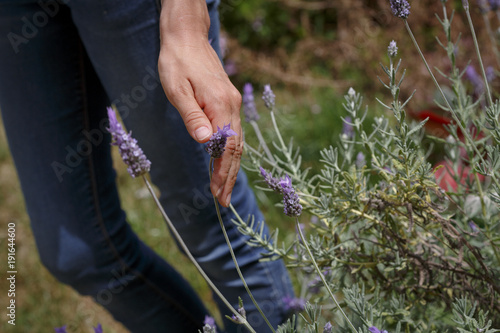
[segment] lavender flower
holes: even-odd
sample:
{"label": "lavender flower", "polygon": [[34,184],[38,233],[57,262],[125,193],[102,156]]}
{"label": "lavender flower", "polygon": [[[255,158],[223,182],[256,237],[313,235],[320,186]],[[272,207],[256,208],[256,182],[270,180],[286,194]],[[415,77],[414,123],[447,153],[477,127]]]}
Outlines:
{"label": "lavender flower", "polygon": [[[246,312],[244,308],[241,303],[237,311],[241,316],[242,317],[246,319]],[[243,323],[239,320],[241,319],[237,317],[237,316],[233,314],[231,318],[235,323]]]}
{"label": "lavender flower", "polygon": [[259,116],[256,109],[253,92],[253,88],[251,84],[247,82],[244,86],[243,91],[243,99],[242,97],[243,105],[243,109],[245,116],[245,120],[248,122],[253,121],[257,121],[259,118]]}
{"label": "lavender flower", "polygon": [[203,333],[217,333],[216,327],[215,320],[213,317],[206,315],[204,320]]}
{"label": "lavender flower", "polygon": [[343,123],[342,134],[344,135],[348,138],[353,138],[354,136],[354,129],[352,123],[352,119],[350,116],[346,116]]}
{"label": "lavender flower", "polygon": [[486,74],[487,80],[488,82],[492,82],[496,77],[496,73],[494,68],[492,66],[488,66],[486,69]]}
{"label": "lavender flower", "polygon": [[468,221],[468,224],[471,229],[473,233],[478,233],[479,231],[478,227],[477,226],[474,222],[470,221],[469,223]]}
{"label": "lavender flower", "polygon": [[329,322],[327,322],[324,327],[323,332],[324,333],[332,333],[332,324]]}
{"label": "lavender flower", "polygon": [[225,147],[227,142],[227,138],[238,134],[230,128],[230,122],[228,125],[224,125],[222,129],[217,126],[217,132],[213,134],[206,146],[206,150],[212,158],[221,158],[225,150]]}
{"label": "lavender flower", "polygon": [[388,331],[384,330],[382,331],[377,328],[378,327],[373,326],[369,328],[369,331],[372,333],[388,333]]}
{"label": "lavender flower", "polygon": [[127,169],[130,175],[135,178],[150,171],[151,162],[146,157],[142,150],[137,144],[137,140],[132,137],[131,134],[126,132],[118,121],[115,113],[112,108],[108,108],[109,127],[108,130],[112,136],[112,145],[118,146],[121,157],[128,167]]}
{"label": "lavender flower", "polygon": [[103,333],[103,330],[101,325],[100,322],[97,326],[97,327],[94,328],[94,333]]}
{"label": "lavender flower", "polygon": [[266,172],[261,166],[260,168],[260,172],[267,184],[269,188],[270,188],[274,191],[280,193],[282,193],[282,188],[279,184],[279,179],[272,177],[271,173]]}
{"label": "lavender flower", "polygon": [[304,298],[298,298],[287,296],[282,299],[283,301],[285,310],[288,311],[299,312],[304,310],[305,309],[306,301]]}
{"label": "lavender flower", "polygon": [[392,11],[394,16],[404,19],[407,19],[410,13],[410,6],[407,0],[390,0],[390,3]]}
{"label": "lavender flower", "polygon": [[292,185],[290,177],[287,175],[284,176],[286,177],[282,179],[279,184],[281,185],[283,193],[283,198],[284,212],[286,216],[295,217],[300,216],[302,210],[302,206],[300,203],[300,199]]}
{"label": "lavender flower", "polygon": [[275,104],[275,96],[269,84],[268,84],[264,86],[264,90],[262,98],[264,101],[267,108],[271,110],[274,108]]}
{"label": "lavender flower", "polygon": [[471,83],[474,89],[474,93],[478,96],[480,96],[484,91],[484,85],[483,81],[477,72],[474,66],[473,65],[469,65],[466,69],[465,75],[466,77]]}
{"label": "lavender flower", "polygon": [[296,217],[300,215],[302,210],[302,206],[300,204],[300,199],[292,185],[291,178],[287,175],[281,179],[274,178],[271,174],[266,172],[261,166],[260,168],[261,174],[268,185],[271,189],[283,195],[283,200],[284,212],[287,216]]}
{"label": "lavender flower", "polygon": [[488,1],[490,5],[490,9],[493,11],[495,11],[499,9],[500,5],[500,0],[488,0]]}
{"label": "lavender flower", "polygon": [[54,328],[55,332],[56,333],[67,333],[66,328],[67,325],[65,325],[59,328]]}
{"label": "lavender flower", "polygon": [[388,54],[390,58],[394,58],[397,54],[398,49],[397,46],[396,42],[393,40],[389,43],[388,50]]}

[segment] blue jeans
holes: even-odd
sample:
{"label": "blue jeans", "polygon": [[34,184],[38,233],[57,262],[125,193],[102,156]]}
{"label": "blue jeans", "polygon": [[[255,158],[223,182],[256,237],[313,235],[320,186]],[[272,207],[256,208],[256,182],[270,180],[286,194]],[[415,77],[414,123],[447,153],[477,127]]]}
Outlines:
{"label": "blue jeans", "polygon": [[[186,281],[166,262],[141,241],[131,229],[120,206],[110,152],[110,137],[106,130],[107,125],[106,106],[112,103],[118,108],[124,122],[152,162],[151,177],[160,190],[162,204],[195,257],[225,296],[237,307],[237,296],[243,298],[250,322],[259,333],[269,331],[251,303],[237,275],[219,226],[208,185],[208,157],[202,146],[190,138],[178,113],[165,97],[159,81],[156,67],[159,50],[159,0],[47,0],[0,0],[0,106],[10,148],[19,176],[41,261],[52,274],[84,295],[91,295],[132,332],[198,332],[207,310]],[[233,217],[229,210],[222,209],[223,218],[244,275],[250,287],[274,326],[285,320],[282,298],[294,294],[282,261],[259,263],[260,249],[250,247],[229,220]],[[258,220],[263,220],[244,174],[240,172],[231,201],[244,219],[252,213]],[[218,24],[217,3],[208,1],[211,18],[210,40],[218,52]],[[243,332],[242,328],[225,321],[227,332]],[[230,314],[227,308],[217,299],[222,314]]]}

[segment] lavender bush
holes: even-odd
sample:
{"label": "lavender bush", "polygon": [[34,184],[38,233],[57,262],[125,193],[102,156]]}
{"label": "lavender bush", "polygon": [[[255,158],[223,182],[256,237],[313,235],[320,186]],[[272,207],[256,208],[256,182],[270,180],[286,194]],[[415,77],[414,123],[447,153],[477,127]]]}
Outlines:
{"label": "lavender bush", "polygon": [[[409,121],[406,110],[412,99],[400,100],[400,90],[405,74],[403,61],[397,59],[398,46],[394,40],[388,44],[388,65],[382,65],[380,82],[390,92],[390,97],[377,100],[391,116],[377,116],[369,131],[364,124],[369,109],[363,103],[362,95],[351,87],[344,97],[344,125],[337,148],[330,147],[321,151],[322,169],[316,174],[302,168],[299,150],[291,141],[286,145],[275,117],[275,96],[270,86],[266,84],[262,99],[270,114],[275,135],[271,146],[264,140],[257,122],[256,103],[251,85],[244,87],[244,110],[259,142],[259,147],[247,146],[248,158],[247,169],[261,175],[268,188],[282,195],[283,214],[294,219],[296,232],[293,242],[280,242],[277,229],[270,238],[262,235],[261,221],[243,220],[231,205],[239,231],[249,237],[249,245],[263,247],[263,260],[283,259],[293,270],[301,287],[300,298],[284,300],[290,310],[299,313],[272,331],[282,333],[305,332],[354,332],[358,333],[441,332],[449,331],[495,333],[500,325],[500,122],[500,102],[493,100],[486,71],[481,60],[467,1],[463,5],[478,56],[480,68],[472,81],[474,89],[469,93],[463,77],[472,70],[457,67],[455,59],[458,42],[451,38],[451,20],[444,0],[442,16],[437,16],[445,32],[446,41],[438,40],[450,61],[450,71],[438,73],[446,79],[449,95],[439,84],[421,51],[409,25],[410,5],[406,0],[389,0],[394,15],[402,20],[440,96],[436,103],[453,121],[446,125],[447,137],[439,137],[425,131],[426,119],[420,122]],[[191,255],[161,207],[145,175],[151,166],[135,141],[119,124],[110,109],[110,129],[132,176],[142,176],[178,242],[216,293],[225,300]],[[222,157],[227,137],[237,134],[224,124],[211,138],[206,148],[211,157],[208,169],[211,177],[213,159]],[[424,137],[443,147],[444,159],[437,167],[429,162],[430,148],[422,144]],[[236,310],[226,301],[234,322],[244,325],[249,332],[256,332],[249,324],[242,303]],[[219,213],[219,219],[237,270],[252,300],[263,317],[267,321],[240,271]],[[208,317],[202,332],[216,332],[215,322]],[[498,10],[497,2],[489,1],[490,10]],[[215,206],[219,210],[217,199],[213,198]]]}
{"label": "lavender bush", "polygon": [[[297,238],[291,243],[281,243],[277,230],[270,239],[259,233],[259,221],[238,219],[234,221],[242,233],[250,237],[249,245],[263,247],[265,260],[283,258],[297,276],[300,286],[306,286],[307,302],[298,316],[281,326],[277,332],[332,332],[365,332],[499,332],[500,318],[500,102],[494,101],[489,86],[491,80],[480,61],[480,70],[472,84],[466,82],[467,68],[458,68],[456,64],[458,41],[452,40],[451,25],[453,14],[449,14],[444,0],[442,16],[438,16],[446,37],[446,41],[438,41],[449,59],[451,69],[447,72],[436,71],[445,79],[448,93],[440,86],[414,38],[409,24],[410,8],[408,1],[389,0],[394,16],[401,18],[423,61],[440,96],[436,103],[453,121],[446,125],[447,137],[441,138],[425,131],[427,119],[418,123],[409,120],[406,110],[412,99],[400,100],[400,90],[405,74],[403,61],[397,59],[397,45],[393,40],[388,46],[388,65],[382,65],[383,77],[379,78],[392,98],[377,100],[392,115],[376,117],[370,132],[363,123],[369,110],[363,103],[362,95],[351,87],[345,96],[344,130],[340,136],[338,148],[329,147],[321,151],[322,170],[315,174],[302,168],[299,150],[291,142],[286,145],[276,120],[274,95],[266,85],[263,98],[269,110],[275,133],[275,140],[270,145],[264,141],[255,121],[251,122],[259,141],[259,147],[247,147],[248,157],[247,169],[260,174],[269,189],[283,194],[285,198],[281,204],[285,214],[296,218]],[[445,152],[444,160],[438,167],[430,163],[429,156],[432,152],[422,141],[431,140]],[[463,6],[475,40],[468,1]],[[298,220],[299,214],[306,223],[305,234]],[[491,10],[499,10],[495,2],[490,5]],[[476,42],[475,48],[480,59],[479,47]],[[252,91],[246,87],[244,95]],[[254,100],[245,95],[244,100]]]}

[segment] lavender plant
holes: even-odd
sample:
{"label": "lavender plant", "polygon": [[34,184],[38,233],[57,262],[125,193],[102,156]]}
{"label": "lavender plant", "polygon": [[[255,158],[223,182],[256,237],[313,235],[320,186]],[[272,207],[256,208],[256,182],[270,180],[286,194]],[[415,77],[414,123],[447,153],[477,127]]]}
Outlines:
{"label": "lavender plant", "polygon": [[[380,81],[391,97],[377,100],[390,116],[377,116],[369,131],[365,123],[369,108],[363,104],[362,95],[351,87],[344,97],[344,126],[336,148],[331,146],[321,151],[321,169],[315,173],[303,168],[300,150],[290,141],[286,144],[276,120],[276,99],[270,85],[265,86],[262,99],[269,112],[275,136],[271,146],[264,140],[257,122],[259,118],[251,85],[246,84],[243,95],[244,111],[259,141],[258,147],[247,146],[249,162],[245,168],[261,175],[269,189],[282,195],[283,214],[295,220],[296,238],[290,242],[279,242],[278,229],[268,237],[263,234],[263,223],[251,217],[244,221],[230,204],[239,231],[248,236],[250,245],[263,247],[263,260],[283,259],[294,270],[306,293],[285,303],[298,314],[272,331],[281,333],[304,332],[357,332],[362,333],[439,332],[451,329],[461,332],[499,332],[500,320],[500,151],[500,102],[493,100],[470,15],[468,1],[462,1],[477,53],[481,74],[474,77],[475,85],[483,88],[470,94],[462,80],[468,68],[459,69],[456,60],[457,41],[451,39],[451,21],[444,0],[442,17],[438,16],[445,34],[446,42],[439,41],[450,61],[450,72],[439,72],[447,81],[451,94],[445,94],[419,47],[409,25],[410,5],[406,0],[389,0],[393,15],[401,19],[441,97],[436,104],[454,120],[446,127],[448,138],[439,138],[425,133],[426,120],[417,123],[409,121],[406,109],[413,96],[403,100],[399,96],[405,74],[401,60],[397,59],[398,46],[394,40],[388,45],[388,65],[381,65],[383,76]],[[167,222],[184,250],[217,293],[216,289],[192,257],[159,204],[145,176],[150,165],[137,144],[110,113],[110,130],[133,177],[142,175]],[[224,124],[213,136],[206,147],[211,157],[208,169],[211,178],[214,159],[223,155],[227,137],[237,134]],[[421,143],[425,137],[444,147],[445,163],[435,168],[429,160],[430,151]],[[238,273],[250,297],[265,320],[269,323],[245,282],[227,236],[215,197],[214,200],[220,222]],[[232,320],[255,332],[246,320],[243,304],[236,310],[226,301],[233,315]],[[206,321],[202,332],[216,332],[215,323]],[[490,9],[498,10],[497,2],[489,2]],[[306,215],[315,217],[305,227]],[[444,177],[455,186],[444,186]],[[483,104],[477,95],[485,95]]]}
{"label": "lavender plant", "polygon": [[[451,62],[449,73],[438,71],[446,80],[452,94],[445,94],[419,47],[409,25],[410,7],[408,1],[389,0],[394,15],[401,18],[441,96],[435,103],[455,121],[446,126],[448,138],[442,139],[425,132],[426,120],[416,123],[409,121],[406,110],[413,95],[404,100],[400,100],[400,90],[405,75],[401,60],[397,60],[397,45],[393,40],[388,47],[388,65],[381,65],[384,77],[379,80],[389,91],[391,100],[377,100],[392,116],[377,116],[370,131],[364,130],[368,107],[364,107],[362,96],[351,87],[345,96],[344,128],[336,148],[330,147],[321,151],[322,170],[315,174],[302,168],[300,152],[291,141],[286,145],[276,120],[274,95],[266,85],[263,99],[270,113],[276,140],[270,145],[263,141],[260,130],[256,130],[260,146],[247,148],[249,162],[245,168],[261,175],[269,189],[288,196],[282,203],[285,215],[296,217],[306,215],[316,216],[316,222],[307,225],[308,238],[296,220],[297,237],[290,243],[279,242],[277,229],[270,237],[263,236],[260,221],[237,218],[234,222],[242,233],[250,237],[249,244],[262,247],[267,261],[282,257],[289,266],[299,270],[298,277],[310,281],[314,271],[322,283],[316,293],[309,294],[309,299],[299,316],[279,327],[278,332],[318,332],[331,330],[333,323],[336,332],[435,332],[453,329],[463,332],[497,332],[500,325],[500,236],[500,186],[500,102],[493,100],[483,63],[479,61],[485,104],[469,93],[463,79],[466,68],[459,69],[456,60],[457,41],[453,41],[451,35],[451,19],[443,0],[443,16],[439,17],[447,42],[439,42]],[[429,160],[430,151],[421,143],[425,137],[444,147],[445,164],[435,168]],[[464,0],[464,9],[475,40],[468,2]],[[444,175],[454,183],[455,188],[443,185]],[[480,60],[479,48],[476,42],[477,55]],[[259,129],[254,120],[251,127]]]}

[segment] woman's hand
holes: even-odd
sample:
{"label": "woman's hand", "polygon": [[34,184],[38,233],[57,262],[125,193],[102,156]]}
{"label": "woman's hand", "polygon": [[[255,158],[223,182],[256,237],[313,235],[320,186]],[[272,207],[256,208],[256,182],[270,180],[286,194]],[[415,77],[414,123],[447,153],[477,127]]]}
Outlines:
{"label": "woman's hand", "polygon": [[161,48],[158,65],[160,78],[165,92],[169,100],[178,110],[190,135],[198,142],[203,143],[208,141],[217,128],[229,123],[237,135],[228,138],[225,152],[222,158],[215,160],[214,171],[210,187],[212,192],[223,206],[228,206],[239,169],[243,146],[240,118],[241,95],[229,80],[219,59],[208,40],[208,32],[210,21],[205,0],[164,0],[162,4],[162,10],[160,22]]}

